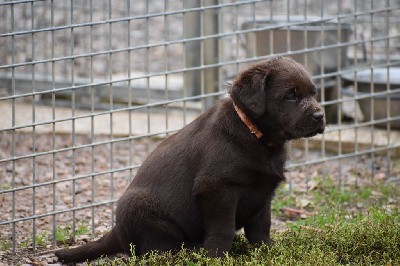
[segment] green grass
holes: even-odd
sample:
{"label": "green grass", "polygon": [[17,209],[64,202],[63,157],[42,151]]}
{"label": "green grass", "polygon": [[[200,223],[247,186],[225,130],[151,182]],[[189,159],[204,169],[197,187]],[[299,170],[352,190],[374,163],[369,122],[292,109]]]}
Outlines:
{"label": "green grass", "polygon": [[47,244],[49,239],[49,236],[47,232],[42,232],[38,234],[37,234],[35,239],[36,241],[36,245],[41,246],[43,246]]}
{"label": "green grass", "polygon": [[[272,247],[265,245],[258,247],[251,246],[242,235],[238,235],[235,240],[231,251],[222,258],[209,258],[204,251],[193,251],[182,249],[176,253],[168,252],[164,253],[152,252],[142,256],[132,256],[128,259],[98,260],[95,265],[185,265],[189,266],[206,265],[400,265],[400,187],[393,184],[375,184],[356,187],[339,188],[329,179],[322,183],[322,179],[311,191],[289,193],[282,188],[277,193],[272,208],[273,216],[287,221],[285,229],[272,234],[275,243]],[[281,209],[286,207],[305,210],[309,213],[305,219],[286,217]]]}
{"label": "green grass", "polygon": [[[74,237],[73,230],[71,226],[67,226],[63,227],[56,227],[56,242],[63,245],[68,244],[72,244],[74,241]],[[41,231],[36,234],[35,239],[35,245],[38,247],[43,247],[47,245],[52,243],[52,238],[51,234],[47,231]],[[77,224],[75,231],[75,238],[85,234],[89,233],[91,228],[82,221]],[[34,244],[32,238],[29,238],[22,241],[18,244],[20,248],[27,248]],[[7,250],[11,245],[11,241],[3,239],[0,239],[0,250]]]}
{"label": "green grass", "polygon": [[[60,227],[56,228],[56,239],[57,243],[64,244],[72,243],[74,239],[74,237],[73,230],[71,226],[66,226],[64,227]],[[82,222],[82,221],[77,224],[75,231],[75,237],[78,237],[82,235],[90,232],[90,227]]]}
{"label": "green grass", "polygon": [[[38,232],[35,237],[35,245],[38,247],[44,246],[47,244],[51,243],[51,237],[50,237],[48,232],[44,231],[40,232]],[[23,240],[19,243],[19,247],[23,248],[27,248],[33,244],[32,238],[31,238]]]}
{"label": "green grass", "polygon": [[0,185],[0,191],[5,190],[11,189],[12,187],[11,183],[5,182],[1,184]]}
{"label": "green grass", "polygon": [[0,251],[5,251],[11,249],[12,245],[10,240],[6,239],[5,237],[1,237],[0,240]]}
{"label": "green grass", "polygon": [[282,217],[282,213],[281,209],[284,207],[303,209],[309,212],[318,213],[325,210],[334,209],[337,211],[352,212],[365,212],[369,206],[380,206],[384,208],[390,206],[400,206],[400,186],[393,184],[377,184],[358,186],[347,186],[339,189],[329,178],[323,183],[317,181],[318,185],[312,190],[305,192],[287,192],[284,187],[278,190],[273,202],[272,207],[273,217]]}
{"label": "green grass", "polygon": [[251,246],[241,234],[236,237],[232,251],[223,258],[210,258],[206,256],[204,251],[195,252],[183,249],[176,253],[168,252],[164,253],[152,252],[142,256],[131,256],[128,260],[116,259],[106,262],[99,260],[96,265],[186,265],[190,266],[201,265],[400,265],[400,211],[395,211],[391,213],[371,207],[365,215],[356,215],[352,217],[346,217],[342,214],[326,213],[305,219],[284,232],[274,235],[275,243],[272,247],[265,245],[258,247]]}

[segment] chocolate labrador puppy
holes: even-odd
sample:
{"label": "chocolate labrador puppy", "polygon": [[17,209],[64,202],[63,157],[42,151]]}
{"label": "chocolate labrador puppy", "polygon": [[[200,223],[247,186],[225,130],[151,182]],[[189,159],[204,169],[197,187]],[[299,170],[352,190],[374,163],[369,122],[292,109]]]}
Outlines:
{"label": "chocolate labrador puppy", "polygon": [[210,256],[220,256],[230,250],[235,233],[239,228],[244,228],[245,235],[250,243],[270,243],[271,203],[274,191],[284,178],[286,156],[285,147],[286,142],[293,139],[313,136],[324,131],[325,123],[324,112],[315,99],[316,88],[309,75],[303,66],[291,59],[279,57],[272,60],[257,64],[240,73],[234,81],[230,90],[230,98],[223,99],[191,123],[164,141],[148,156],[132,182],[118,202],[116,213],[116,225],[111,231],[98,240],[77,248],[62,250],[55,253],[60,260],[66,262],[76,262],[94,259],[102,255],[109,255],[121,252],[130,254],[130,245],[134,246],[136,254],[140,255],[152,250],[168,251],[180,249],[183,243],[190,248],[204,247],[208,251]]}

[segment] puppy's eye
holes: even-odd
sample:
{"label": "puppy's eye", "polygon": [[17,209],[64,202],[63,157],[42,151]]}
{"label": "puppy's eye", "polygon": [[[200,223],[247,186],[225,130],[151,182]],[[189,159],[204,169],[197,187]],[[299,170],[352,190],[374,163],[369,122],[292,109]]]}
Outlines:
{"label": "puppy's eye", "polygon": [[293,91],[285,96],[284,95],[284,100],[287,101],[294,102],[292,101],[297,101],[298,99],[298,97],[295,91],[295,90]]}

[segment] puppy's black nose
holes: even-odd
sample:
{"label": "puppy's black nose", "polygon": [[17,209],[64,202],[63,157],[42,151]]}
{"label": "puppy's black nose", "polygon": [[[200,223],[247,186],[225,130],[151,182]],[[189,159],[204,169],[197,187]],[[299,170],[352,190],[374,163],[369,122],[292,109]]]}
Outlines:
{"label": "puppy's black nose", "polygon": [[322,121],[324,118],[324,112],[322,111],[316,111],[318,112],[314,112],[312,115],[313,119],[315,119],[317,121]]}

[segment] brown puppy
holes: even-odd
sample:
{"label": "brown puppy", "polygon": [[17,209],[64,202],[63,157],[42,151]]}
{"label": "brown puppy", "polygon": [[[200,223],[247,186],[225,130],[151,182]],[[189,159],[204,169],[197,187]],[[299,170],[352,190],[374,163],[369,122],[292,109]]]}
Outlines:
{"label": "brown puppy", "polygon": [[246,236],[250,243],[270,242],[271,210],[271,200],[275,189],[284,178],[286,156],[285,144],[288,140],[311,136],[324,131],[325,124],[324,113],[315,99],[316,89],[309,75],[303,66],[289,58],[277,58],[270,61],[257,64],[239,74],[230,90],[230,98],[222,100],[191,123],[163,142],[153,151],[142,165],[133,181],[118,202],[116,213],[116,226],[107,234],[98,240],[77,248],[57,252],[58,259],[65,262],[76,262],[94,259],[102,255],[109,255],[119,252],[130,253],[130,244],[134,245],[136,254],[140,255],[151,250],[178,250],[184,242],[187,247],[204,247],[211,256],[219,256],[230,250],[236,230],[243,228]]}

